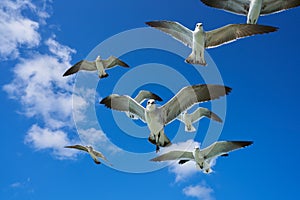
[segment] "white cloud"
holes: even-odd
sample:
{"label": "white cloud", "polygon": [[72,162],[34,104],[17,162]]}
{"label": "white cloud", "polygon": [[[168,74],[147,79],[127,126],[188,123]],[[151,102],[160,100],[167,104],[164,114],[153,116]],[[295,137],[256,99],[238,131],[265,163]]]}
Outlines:
{"label": "white cloud", "polygon": [[19,56],[19,47],[31,48],[40,45],[41,35],[37,32],[40,26],[38,22],[34,20],[27,18],[23,15],[23,11],[36,11],[32,14],[38,13],[40,19],[48,17],[43,10],[38,11],[36,7],[28,0],[18,0],[14,1],[8,0],[1,0],[0,3],[0,58],[3,59],[11,58],[15,58]]}
{"label": "white cloud", "polygon": [[187,196],[192,197],[194,197],[200,200],[212,200],[214,199],[212,195],[213,191],[213,189],[207,186],[203,183],[202,184],[194,185],[194,186],[192,185],[188,186],[183,189],[183,193]]}
{"label": "white cloud", "polygon": [[13,71],[15,76],[12,82],[4,86],[3,88],[9,95],[9,97],[18,100],[23,106],[23,111],[26,116],[31,117],[41,117],[45,124],[52,128],[58,128],[70,125],[71,121],[72,102],[71,99],[72,84],[66,79],[62,78],[63,71],[69,66],[69,64],[60,62],[58,59],[50,55],[36,55],[29,59],[22,60],[21,63],[17,64]]}
{"label": "white cloud", "polygon": [[38,150],[48,149],[52,149],[53,150],[53,154],[58,158],[62,159],[67,158],[74,158],[74,156],[79,152],[75,151],[70,151],[64,148],[64,146],[68,145],[73,142],[68,138],[68,137],[66,133],[61,130],[57,130],[55,131],[48,128],[42,128],[35,124],[30,129],[27,134],[25,138],[25,143],[30,145],[34,148]]}

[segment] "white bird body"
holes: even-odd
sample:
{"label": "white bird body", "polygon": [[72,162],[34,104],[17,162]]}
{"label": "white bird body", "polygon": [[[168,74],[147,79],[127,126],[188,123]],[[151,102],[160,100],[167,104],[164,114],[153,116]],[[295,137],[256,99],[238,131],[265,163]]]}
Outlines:
{"label": "white bird body", "polygon": [[182,120],[185,125],[185,131],[188,132],[195,132],[196,130],[196,128],[192,125],[192,121],[190,115],[186,112],[185,111],[182,115]]}
{"label": "white bird body", "polygon": [[298,0],[201,0],[205,5],[216,8],[220,9],[237,14],[244,15],[248,16],[247,17],[247,23],[250,24],[256,24],[260,15],[266,15],[281,12],[288,9],[293,8],[300,6],[300,1]]}
{"label": "white bird body", "polygon": [[260,15],[262,4],[263,0],[251,0],[249,9],[247,17],[247,23],[250,24],[256,24],[258,19]]}
{"label": "white bird body", "polygon": [[[153,99],[157,101],[162,101],[162,99],[157,95],[149,91],[143,90],[141,90],[134,99],[134,100],[140,104],[141,104],[147,99]],[[129,112],[125,112],[128,117],[134,120],[140,119],[139,117],[134,114]]]}
{"label": "white bird body", "polygon": [[172,160],[179,160],[178,164],[183,164],[191,160],[195,161],[197,170],[198,169],[202,169],[204,173],[210,173],[212,172],[211,165],[211,161],[216,158],[220,156],[227,156],[229,152],[230,152],[250,145],[254,143],[251,141],[218,141],[203,149],[196,147],[193,152],[189,151],[171,151],[154,158],[150,160],[152,161],[156,161],[156,162]]}
{"label": "white bird body", "polygon": [[192,132],[196,131],[195,127],[192,124],[200,120],[205,117],[212,119],[221,123],[222,121],[222,119],[216,114],[206,108],[200,107],[190,114],[186,111],[185,111],[180,115],[176,118],[185,124],[185,131],[188,132]]}
{"label": "white bird body", "polygon": [[207,64],[204,57],[204,50],[207,48],[212,48],[217,47],[230,42],[236,41],[237,39],[246,37],[258,34],[262,34],[276,31],[277,28],[269,26],[260,25],[252,24],[230,24],[214,30],[205,32],[202,23],[197,23],[194,31],[191,30],[177,22],[169,21],[152,21],[145,23],[148,25],[164,32],[170,35],[174,38],[191,48],[192,48],[191,54],[186,58],[185,62],[192,64],[196,64],[205,66]]}
{"label": "white bird body", "polygon": [[164,132],[164,126],[170,123],[174,120],[184,111],[190,107],[194,104],[216,99],[228,94],[231,90],[231,88],[224,86],[218,85],[214,85],[200,84],[198,85],[188,86],[181,89],[175,96],[162,106],[157,107],[154,99],[148,99],[146,108],[140,105],[137,101],[126,95],[121,96],[117,94],[113,94],[101,100],[100,104],[103,104],[107,107],[116,110],[124,112],[129,112],[137,115],[140,119],[146,123],[150,131],[150,135],[148,139],[150,142],[156,145],[156,151],[159,151],[159,146],[164,147],[172,144],[169,139]]}
{"label": "white bird body", "polygon": [[187,63],[199,64],[200,65],[206,66],[207,64],[204,57],[205,43],[205,33],[202,26],[202,23],[197,23],[197,24],[194,31],[193,32],[193,41],[194,41],[192,45],[192,52],[188,58],[186,60]]}
{"label": "white bird body", "polygon": [[95,61],[96,66],[98,73],[98,77],[100,78],[107,77],[108,75],[105,71],[104,66],[102,60],[100,56],[97,56],[96,60]]}

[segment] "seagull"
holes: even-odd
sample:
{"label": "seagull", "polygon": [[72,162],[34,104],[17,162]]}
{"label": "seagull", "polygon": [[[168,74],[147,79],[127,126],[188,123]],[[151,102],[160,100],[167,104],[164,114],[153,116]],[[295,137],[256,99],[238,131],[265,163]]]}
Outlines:
{"label": "seagull", "polygon": [[[145,90],[141,90],[134,99],[134,100],[140,104],[141,104],[147,99],[153,99],[157,101],[162,101],[162,99],[157,95],[149,91]],[[134,120],[140,119],[137,116],[132,113],[128,112],[126,112],[126,115],[130,118]]]}
{"label": "seagull", "polygon": [[250,24],[256,24],[260,15],[266,15],[283,11],[292,8],[297,7],[300,5],[300,1],[298,0],[201,0],[204,4],[208,6],[217,8],[234,13],[243,15],[247,15],[247,23]]}
{"label": "seagull", "polygon": [[250,145],[254,143],[251,141],[217,141],[219,142],[215,142],[211,145],[201,150],[200,150],[199,146],[195,148],[194,152],[186,151],[171,151],[154,158],[150,160],[152,161],[156,161],[157,162],[171,160],[178,160],[179,158],[179,164],[183,164],[193,159],[196,163],[197,168],[202,170],[206,173],[211,173],[212,171],[211,166],[210,164],[212,159],[216,158],[219,156],[227,156],[230,151],[236,150]]}
{"label": "seagull", "polygon": [[105,69],[109,69],[114,67],[118,65],[119,66],[125,67],[128,68],[129,66],[124,62],[117,58],[113,56],[111,56],[106,60],[101,59],[100,55],[99,57],[98,55],[95,61],[93,61],[81,60],[67,70],[63,75],[63,76],[67,76],[78,72],[79,70],[94,71],[98,70],[98,74],[99,78],[104,78],[108,76],[108,75],[105,71]]}
{"label": "seagull", "polygon": [[221,123],[222,121],[222,119],[217,115],[211,111],[206,108],[200,107],[198,109],[193,112],[194,113],[188,114],[187,111],[185,111],[180,115],[176,118],[185,124],[185,131],[188,132],[195,132],[196,130],[194,126],[192,124],[198,121],[204,117],[210,118]]}
{"label": "seagull", "polygon": [[226,86],[209,84],[198,84],[200,85],[187,86],[183,88],[170,100],[165,104],[163,106],[157,107],[154,99],[148,99],[146,109],[134,99],[127,95],[123,95],[113,94],[101,100],[99,104],[103,104],[107,107],[115,110],[132,113],[138,116],[142,121],[146,122],[150,131],[150,135],[148,139],[151,143],[156,145],[156,152],[158,152],[160,147],[165,147],[171,145],[169,138],[165,135],[164,130],[164,126],[168,124],[177,118],[181,113],[195,104],[203,102],[220,98],[222,96],[229,94],[231,88]]}
{"label": "seagull", "polygon": [[89,153],[92,158],[96,164],[100,164],[102,163],[98,160],[98,156],[99,157],[103,159],[108,162],[108,161],[104,155],[102,153],[95,150],[94,150],[92,146],[84,146],[80,145],[76,144],[78,145],[69,146],[65,146],[65,148],[72,148],[84,151]]}
{"label": "seagull", "polygon": [[145,23],[150,26],[160,30],[170,35],[192,49],[192,53],[184,60],[188,63],[206,66],[207,64],[204,57],[204,50],[207,48],[214,48],[226,43],[232,42],[238,39],[257,34],[262,34],[276,31],[278,28],[274,27],[261,25],[251,24],[230,24],[214,30],[205,32],[202,23],[197,23],[194,31],[189,29],[177,22],[169,21],[152,21]]}

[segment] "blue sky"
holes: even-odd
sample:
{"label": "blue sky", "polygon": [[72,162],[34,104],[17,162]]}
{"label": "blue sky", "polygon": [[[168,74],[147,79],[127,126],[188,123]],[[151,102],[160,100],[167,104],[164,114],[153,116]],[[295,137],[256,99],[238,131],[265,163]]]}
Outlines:
{"label": "blue sky", "polygon": [[[279,27],[278,32],[248,38],[207,51],[206,59],[210,61],[207,67],[196,67],[183,62],[190,49],[160,32],[147,28],[144,22],[154,20],[168,20],[177,21],[193,30],[196,22],[202,22],[206,31],[231,23],[244,23],[247,18],[207,7],[197,0],[181,1],[131,1],[77,1],[70,4],[60,1],[1,0],[0,5],[0,68],[2,136],[0,199],[101,199],[151,199],[155,198],[182,199],[296,199],[299,195],[298,189],[299,171],[299,132],[300,126],[297,122],[299,110],[299,66],[298,36],[300,21],[300,12],[299,8],[259,18],[259,23]],[[180,148],[190,142],[191,146],[201,143],[208,145],[211,140],[251,140],[255,143],[248,148],[231,153],[228,158],[218,158],[213,168],[214,172],[208,175],[196,170],[193,162],[182,166],[145,162],[154,156],[154,146],[147,141],[147,128],[142,122],[132,122],[122,113],[113,112],[98,104],[101,98],[115,92],[133,95],[140,89],[148,89],[161,96],[165,103],[184,85],[205,83],[212,83],[223,83],[233,88],[232,93],[225,98],[200,105],[212,109],[223,118],[224,123],[220,124],[204,119],[200,121],[197,133],[185,133],[182,125],[176,121],[166,127],[166,132],[173,140],[172,149]],[[93,59],[97,53],[105,58],[114,53],[130,65],[131,69],[115,68],[108,71],[110,77],[99,81],[94,73],[80,73],[76,76],[61,77],[65,70],[81,59]],[[115,166],[95,165],[88,155],[62,148],[65,144],[94,143]],[[95,117],[90,122],[87,117]]]}

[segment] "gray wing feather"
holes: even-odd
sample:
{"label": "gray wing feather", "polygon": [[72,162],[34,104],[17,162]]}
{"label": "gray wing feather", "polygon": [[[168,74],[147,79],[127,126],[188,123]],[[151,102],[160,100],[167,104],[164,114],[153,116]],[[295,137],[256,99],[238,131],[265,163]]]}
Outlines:
{"label": "gray wing feather", "polygon": [[219,122],[222,122],[222,119],[217,115],[211,111],[206,108],[201,107],[200,106],[197,110],[190,114],[191,116],[191,122],[193,123],[199,120],[203,117],[211,118],[212,119]]}
{"label": "gray wing feather", "polygon": [[261,15],[265,15],[273,13],[279,12],[292,8],[300,6],[300,0],[264,0],[262,6],[261,11]]}
{"label": "gray wing feather", "polygon": [[261,34],[273,32],[277,30],[278,30],[278,28],[270,26],[259,25],[255,24],[229,24],[231,25],[224,26],[220,28],[210,31],[206,32],[206,36],[205,47],[207,48],[211,48],[216,47],[225,43],[233,42],[234,41],[238,39],[257,34]]}
{"label": "gray wing feather", "polygon": [[119,59],[113,56],[111,56],[106,60],[101,61],[103,62],[104,68],[107,68],[105,69],[111,68],[115,66],[120,66],[124,67],[129,68],[129,64],[128,66],[126,63]]}
{"label": "gray wing feather", "polygon": [[162,99],[157,95],[149,91],[143,90],[141,90],[134,99],[136,100],[136,102],[140,103],[140,104],[144,102],[144,100],[149,99],[153,99],[158,101],[162,101]]}
{"label": "gray wing feather", "polygon": [[172,36],[173,37],[186,45],[191,48],[192,47],[193,39],[193,32],[189,29],[177,22],[167,21],[152,21],[150,22],[146,22],[146,24],[152,27],[162,31]]}
{"label": "gray wing feather", "polygon": [[182,158],[189,159],[194,159],[193,153],[192,152],[182,151],[170,151],[170,152],[163,154],[150,160],[151,161],[158,161],[156,162],[162,161],[173,160],[177,160]]}
{"label": "gray wing feather", "polygon": [[94,61],[93,62],[84,60],[82,60],[78,62],[68,69],[63,75],[64,76],[66,76],[76,73],[80,70],[93,71],[97,70],[96,65]]}
{"label": "gray wing feather", "polygon": [[179,91],[176,95],[163,106],[160,108],[163,109],[163,110],[165,118],[164,120],[165,124],[167,124],[174,120],[181,113],[189,108],[194,104],[208,101],[220,98],[220,97],[228,94],[231,90],[231,88],[226,86],[219,85],[205,84],[201,84],[199,85],[189,86],[185,87]]}
{"label": "gray wing feather", "polygon": [[251,141],[220,141],[214,143],[208,147],[202,150],[201,151],[205,158],[207,159],[211,159],[218,156],[225,154],[226,154],[231,151],[245,147],[250,145],[254,143]]}
{"label": "gray wing feather", "polygon": [[247,15],[247,14],[249,10],[250,0],[199,0],[203,3],[208,6],[220,9],[234,13],[243,15]]}
{"label": "gray wing feather", "polygon": [[95,150],[93,150],[94,155],[103,159],[107,161],[109,161],[107,159],[102,153]]}
{"label": "gray wing feather", "polygon": [[84,151],[88,152],[87,148],[81,145],[74,145],[70,146],[65,146],[65,148],[72,148]]}
{"label": "gray wing feather", "polygon": [[100,104],[104,104],[105,106],[114,110],[116,110],[124,112],[129,112],[134,114],[144,121],[145,121],[145,108],[129,96],[125,95],[121,96],[117,94],[113,94],[105,98],[100,101]]}

